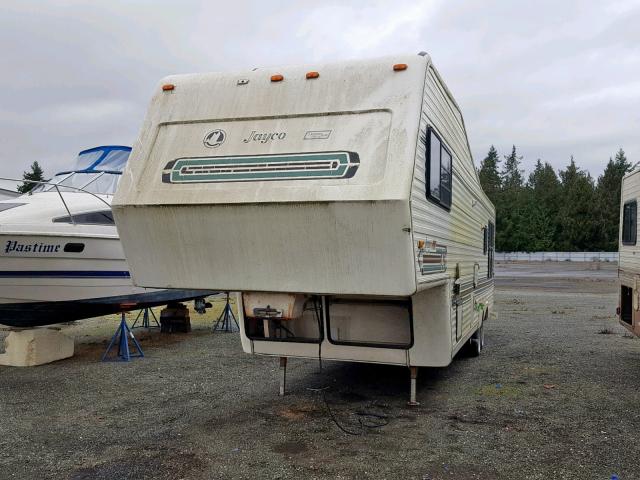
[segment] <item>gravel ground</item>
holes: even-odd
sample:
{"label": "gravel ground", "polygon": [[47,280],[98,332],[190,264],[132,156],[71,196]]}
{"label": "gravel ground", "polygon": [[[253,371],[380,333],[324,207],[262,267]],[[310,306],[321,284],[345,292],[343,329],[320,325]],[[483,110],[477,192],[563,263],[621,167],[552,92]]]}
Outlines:
{"label": "gravel ground", "polygon": [[616,265],[603,265],[594,276],[592,265],[539,264],[527,266],[498,265],[496,315],[486,326],[487,347],[480,359],[458,358],[446,369],[421,369],[418,384],[419,408],[406,407],[409,383],[407,368],[325,362],[321,373],[316,361],[289,360],[287,397],[278,398],[278,360],[242,354],[237,334],[208,331],[221,306],[219,302],[205,318],[192,314],[193,333],[169,335],[139,333],[146,357],[127,364],[98,362],[118,318],[92,319],[62,328],[76,336],[76,356],[47,366],[25,369],[0,367],[0,478],[43,479],[383,478],[450,479],[609,479],[614,472],[623,480],[640,478],[637,450],[640,427],[640,374],[640,342],[626,335],[613,316],[616,302]]}

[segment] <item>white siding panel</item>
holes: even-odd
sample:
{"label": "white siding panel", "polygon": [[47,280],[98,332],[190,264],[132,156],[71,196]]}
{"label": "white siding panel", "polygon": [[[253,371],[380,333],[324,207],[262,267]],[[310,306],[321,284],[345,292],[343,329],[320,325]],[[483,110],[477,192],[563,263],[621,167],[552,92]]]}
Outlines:
{"label": "white siding panel", "polygon": [[[442,278],[441,274],[422,274],[418,261],[417,240],[435,241],[440,245],[447,246],[447,264],[446,277],[453,280],[457,263],[460,267],[461,283],[467,285],[473,282],[474,264],[479,263],[478,283],[487,279],[487,255],[483,254],[483,228],[491,221],[495,223],[494,208],[481,190],[466,138],[463,122],[457,108],[450,99],[433,68],[429,67],[426,77],[420,124],[420,137],[417,148],[411,197],[412,227],[414,241],[416,276],[418,284]],[[453,157],[452,202],[450,211],[427,199],[427,187],[425,183],[426,155],[424,139],[430,126],[436,131]],[[458,338],[464,337],[475,325],[477,319],[473,309],[473,302],[470,294],[463,298],[462,332],[458,332]],[[492,304],[493,286],[475,294],[476,303]],[[456,344],[456,325],[455,312],[452,308],[451,322],[452,342]]]}

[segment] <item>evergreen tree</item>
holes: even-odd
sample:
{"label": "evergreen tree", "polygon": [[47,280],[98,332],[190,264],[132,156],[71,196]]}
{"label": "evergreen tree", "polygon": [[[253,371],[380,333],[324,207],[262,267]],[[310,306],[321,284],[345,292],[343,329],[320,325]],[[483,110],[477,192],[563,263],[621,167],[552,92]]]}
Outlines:
{"label": "evergreen tree", "polygon": [[500,161],[497,150],[492,144],[486,156],[482,161],[479,171],[479,177],[480,183],[484,191],[492,202],[495,204],[501,188],[501,178],[498,169],[498,165]]}
{"label": "evergreen tree", "polygon": [[525,189],[520,164],[522,157],[518,156],[514,144],[511,155],[506,156],[501,175],[501,190],[496,208],[496,250],[501,251],[529,251],[527,208],[530,198],[529,192]]}
{"label": "evergreen tree", "polygon": [[620,208],[621,186],[622,177],[631,170],[632,165],[627,159],[622,148],[620,148],[616,155],[614,160],[610,158],[603,174],[599,177],[596,190],[598,205],[600,226],[602,234],[602,244],[594,247],[609,251],[616,251],[618,246],[619,216]]}
{"label": "evergreen tree", "polygon": [[565,251],[589,251],[601,241],[598,218],[594,183],[592,177],[577,167],[572,156],[569,164],[565,170],[560,172],[560,176],[562,183],[562,193],[558,217],[560,228],[559,249]]}
{"label": "evergreen tree", "polygon": [[513,145],[511,154],[505,157],[504,167],[501,176],[503,191],[515,191],[523,186],[523,179],[522,172],[520,169],[520,163],[523,157],[517,155],[515,145]]}
{"label": "evergreen tree", "polygon": [[17,191],[22,194],[30,192],[34,188],[39,184],[33,182],[45,181],[44,172],[39,165],[37,161],[34,161],[31,166],[29,172],[23,172],[23,179],[26,181],[17,187]]}
{"label": "evergreen tree", "polygon": [[526,251],[554,251],[556,239],[556,227],[557,225],[555,217],[550,217],[543,205],[534,200],[529,205],[527,212],[527,244]]}
{"label": "evergreen tree", "polygon": [[529,177],[528,186],[532,191],[532,197],[530,229],[530,238],[533,246],[531,251],[554,251],[558,243],[560,230],[558,220],[558,214],[562,188],[561,184],[552,166],[548,162],[543,163],[538,159],[534,170]]}

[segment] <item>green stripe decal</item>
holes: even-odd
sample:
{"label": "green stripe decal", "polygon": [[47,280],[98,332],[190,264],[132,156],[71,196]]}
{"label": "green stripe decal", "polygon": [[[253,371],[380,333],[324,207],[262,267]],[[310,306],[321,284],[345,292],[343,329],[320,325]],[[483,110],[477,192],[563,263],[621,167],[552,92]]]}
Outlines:
{"label": "green stripe decal", "polygon": [[353,176],[359,165],[359,157],[355,152],[328,152],[293,154],[283,154],[247,156],[182,158],[174,160],[166,165],[162,178],[164,183],[198,183],[248,181],[283,180],[317,179],[324,178],[349,178]]}

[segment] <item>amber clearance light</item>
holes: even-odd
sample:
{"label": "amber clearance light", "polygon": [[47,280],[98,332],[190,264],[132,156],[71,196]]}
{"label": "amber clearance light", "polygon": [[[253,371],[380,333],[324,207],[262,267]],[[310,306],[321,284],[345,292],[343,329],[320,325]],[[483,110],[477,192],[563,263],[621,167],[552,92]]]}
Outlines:
{"label": "amber clearance light", "polygon": [[314,79],[319,77],[319,72],[315,71],[311,71],[306,73],[306,79]]}
{"label": "amber clearance light", "polygon": [[408,68],[407,64],[397,64],[393,65],[393,70],[396,71],[402,71],[407,69]]}
{"label": "amber clearance light", "polygon": [[284,79],[283,75],[279,74],[275,74],[270,77],[272,83],[273,82],[279,82],[283,80]]}
{"label": "amber clearance light", "polygon": [[175,85],[173,84],[165,84],[162,86],[162,90],[165,91],[171,91],[175,89]]}

